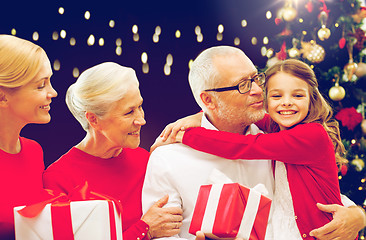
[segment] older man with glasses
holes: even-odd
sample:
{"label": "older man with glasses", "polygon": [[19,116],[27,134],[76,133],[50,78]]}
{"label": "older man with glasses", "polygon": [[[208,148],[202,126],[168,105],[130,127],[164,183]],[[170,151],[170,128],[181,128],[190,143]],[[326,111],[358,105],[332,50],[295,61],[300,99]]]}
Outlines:
{"label": "older man with glasses", "polygon": [[[254,124],[264,117],[265,113],[263,106],[263,91],[262,86],[265,80],[265,75],[258,72],[251,60],[238,48],[226,46],[220,46],[207,49],[196,58],[191,67],[189,74],[189,83],[197,104],[201,107],[204,113],[202,119],[202,127],[223,131],[242,134],[257,134],[261,130]],[[144,183],[142,199],[144,212],[164,194],[169,194],[168,206],[177,206],[183,208],[183,224],[180,228],[182,232],[176,238],[193,239],[197,236],[188,233],[199,189],[201,185],[208,184],[217,176],[217,172],[221,172],[233,181],[252,188],[261,183],[265,186],[268,192],[267,197],[273,198],[274,190],[274,181],[272,167],[272,161],[259,159],[250,161],[240,160],[229,160],[201,152],[181,144],[171,144],[156,148],[151,154],[148,165]],[[266,233],[266,239],[272,239],[271,222],[270,218]],[[341,239],[346,239],[347,234],[343,234]]]}

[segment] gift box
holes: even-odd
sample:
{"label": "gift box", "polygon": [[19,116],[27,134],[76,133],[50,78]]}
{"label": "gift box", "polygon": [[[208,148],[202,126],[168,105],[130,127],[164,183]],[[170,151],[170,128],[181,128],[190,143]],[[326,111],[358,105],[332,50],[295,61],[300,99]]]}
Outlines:
{"label": "gift box", "polygon": [[[122,233],[121,210],[120,202],[116,200],[112,200],[102,195],[90,192],[78,194],[83,197],[76,197],[74,191],[73,196],[62,194],[42,202],[32,205],[24,207],[24,206],[14,208],[15,234],[17,240],[72,240],[83,240],[87,239],[100,240],[122,240]],[[104,200],[88,200],[86,199],[100,198]],[[83,201],[75,201],[72,199],[81,199]]]}
{"label": "gift box", "polygon": [[238,237],[251,240],[263,240],[265,237],[268,220],[272,201],[255,189],[250,189],[237,183],[231,183],[227,184],[220,184],[202,185],[200,188],[192,218],[189,232],[195,235],[197,231],[201,231],[205,233],[206,237],[217,239],[230,239]]}

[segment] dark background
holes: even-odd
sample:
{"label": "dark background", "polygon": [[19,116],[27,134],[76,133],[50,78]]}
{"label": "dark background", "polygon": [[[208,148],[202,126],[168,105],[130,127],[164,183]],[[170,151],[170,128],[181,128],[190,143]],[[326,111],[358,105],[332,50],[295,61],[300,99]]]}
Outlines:
{"label": "dark background", "polygon": [[[88,68],[105,61],[111,61],[134,68],[140,83],[140,88],[144,101],[143,107],[145,111],[147,124],[142,128],[141,147],[148,150],[165,125],[181,117],[200,111],[190,91],[187,78],[189,69],[188,63],[206,48],[217,45],[234,45],[234,40],[237,36],[241,40],[238,46],[248,55],[259,68],[263,68],[268,58],[261,55],[261,46],[274,47],[273,37],[278,31],[274,22],[276,11],[285,1],[259,0],[240,0],[132,1],[105,1],[93,2],[67,1],[52,1],[42,2],[36,1],[4,3],[0,6],[0,34],[10,34],[12,29],[16,29],[16,36],[32,41],[45,49],[52,65],[57,58],[61,64],[60,71],[54,71],[52,83],[58,94],[51,104],[51,123],[44,125],[31,124],[25,127],[21,135],[38,141],[44,149],[46,167],[53,162],[84,137],[84,131],[68,110],[64,100],[67,87],[77,79],[72,76],[73,67],[77,67],[80,73]],[[164,74],[164,65],[169,52],[173,57],[173,63],[169,77]],[[149,73],[143,74],[142,69],[141,55],[144,51],[148,54]],[[67,34],[65,39],[52,40],[52,35],[55,31],[59,33],[63,29]],[[154,43],[152,39],[156,25],[162,28],[158,43]],[[224,25],[223,40],[219,42],[216,38],[218,24]],[[115,53],[117,37],[122,39],[122,54],[119,56]],[[195,26],[200,26],[203,37],[203,42],[197,42]],[[132,27],[135,23],[138,27],[139,41],[135,42],[133,38]],[[92,46],[87,46],[87,39],[91,33],[96,37],[96,43]],[[71,37],[76,38],[76,45],[72,46],[68,43]],[[32,36],[33,32],[38,32],[39,40],[33,41]],[[85,10],[92,14],[88,21],[84,18]],[[264,36],[269,36],[269,45],[263,45]],[[109,20],[115,20],[115,28],[109,28]],[[98,38],[104,38],[104,46],[98,46]],[[253,36],[258,39],[258,44],[254,45],[250,42]],[[271,20],[265,17],[268,10],[272,12]],[[242,28],[241,22],[244,18],[249,24]],[[66,10],[62,15],[58,13],[59,6]],[[180,38],[175,37],[176,29],[182,33]]]}

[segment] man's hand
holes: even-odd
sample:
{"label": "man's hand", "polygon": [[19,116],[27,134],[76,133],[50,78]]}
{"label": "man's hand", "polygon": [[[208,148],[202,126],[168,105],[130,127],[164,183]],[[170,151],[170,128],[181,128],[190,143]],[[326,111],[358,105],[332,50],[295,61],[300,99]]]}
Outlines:
{"label": "man's hand", "polygon": [[337,204],[327,205],[319,204],[318,202],[317,207],[322,211],[334,214],[333,215],[333,220],[329,223],[317,229],[315,229],[310,232],[310,236],[313,236],[321,240],[354,240],[357,236],[358,232],[365,227],[366,223],[366,216],[364,212],[361,208],[354,206],[348,208]]}
{"label": "man's hand", "polygon": [[[196,236],[195,240],[206,240],[205,235],[202,231],[198,231],[196,232]],[[239,238],[235,238],[235,240],[243,240],[245,239]]]}
{"label": "man's hand", "polygon": [[150,226],[149,233],[152,238],[163,237],[169,237],[177,234],[180,232],[180,228],[182,224],[183,217],[182,216],[182,210],[177,207],[172,207],[162,208],[168,201],[169,197],[170,196],[166,195],[160,199],[142,216],[141,220]]}

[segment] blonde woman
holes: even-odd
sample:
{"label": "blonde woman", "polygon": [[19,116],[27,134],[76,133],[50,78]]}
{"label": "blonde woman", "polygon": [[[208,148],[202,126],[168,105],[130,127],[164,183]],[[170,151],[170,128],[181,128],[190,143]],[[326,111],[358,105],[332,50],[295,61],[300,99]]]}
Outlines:
{"label": "blonde woman", "polygon": [[52,87],[50,80],[52,73],[50,62],[44,50],[40,47],[26,40],[21,39],[17,37],[8,35],[0,35],[0,189],[1,193],[0,202],[0,239],[14,239],[14,234],[13,223],[14,219],[13,212],[13,207],[32,203],[40,200],[43,195],[42,172],[44,171],[43,152],[41,147],[37,142],[20,136],[21,131],[23,127],[30,123],[43,124],[48,123],[51,118],[49,112],[52,99],[58,95]]}

